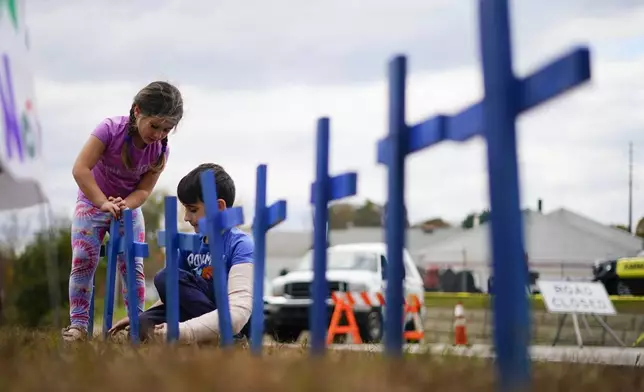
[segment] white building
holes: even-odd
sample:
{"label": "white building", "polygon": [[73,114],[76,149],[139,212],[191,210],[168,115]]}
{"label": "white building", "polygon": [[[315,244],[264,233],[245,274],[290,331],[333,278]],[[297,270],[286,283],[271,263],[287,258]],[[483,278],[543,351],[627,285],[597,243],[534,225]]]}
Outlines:
{"label": "white building", "polygon": [[[622,230],[610,227],[565,209],[559,209],[550,213],[530,212],[524,213],[524,228],[525,248],[528,255],[531,270],[538,272],[542,278],[559,278],[586,279],[592,277],[592,265],[598,260],[637,255],[642,249],[643,240]],[[480,282],[487,282],[490,259],[490,227],[487,223],[436,242],[418,251],[416,261],[423,267],[433,266],[471,269],[475,271]]]}

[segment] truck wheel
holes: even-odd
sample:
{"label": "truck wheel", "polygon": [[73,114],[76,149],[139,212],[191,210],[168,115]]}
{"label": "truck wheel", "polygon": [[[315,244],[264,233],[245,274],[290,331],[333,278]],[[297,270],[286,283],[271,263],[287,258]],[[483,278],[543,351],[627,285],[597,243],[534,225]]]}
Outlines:
{"label": "truck wheel", "polygon": [[382,340],[383,332],[383,318],[379,310],[372,310],[367,316],[362,323],[358,324],[360,336],[364,344],[365,343],[378,343]]}
{"label": "truck wheel", "polygon": [[621,281],[618,281],[616,289],[618,295],[623,296],[628,296],[632,295],[631,292],[630,287],[625,283]]}
{"label": "truck wheel", "polygon": [[302,331],[302,330],[294,328],[284,328],[282,329],[274,329],[270,335],[279,343],[293,343],[297,341]]}

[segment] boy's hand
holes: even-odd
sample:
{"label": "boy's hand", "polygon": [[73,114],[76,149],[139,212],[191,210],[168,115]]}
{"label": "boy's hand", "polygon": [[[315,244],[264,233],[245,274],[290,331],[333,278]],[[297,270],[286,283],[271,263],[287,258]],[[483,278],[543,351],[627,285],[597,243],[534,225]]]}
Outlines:
{"label": "boy's hand", "polygon": [[[179,323],[179,342],[184,343],[193,343],[195,340],[193,334],[189,331],[184,328],[184,323]],[[167,338],[167,323],[163,323],[155,326],[154,330],[154,334],[157,339],[162,339],[164,342]]]}
{"label": "boy's hand", "polygon": [[163,323],[163,324],[156,325],[154,329],[154,335],[158,338],[166,339],[167,331],[167,323]]}
{"label": "boy's hand", "polygon": [[125,328],[130,325],[129,317],[126,317],[116,322],[108,332],[108,334],[112,334],[121,330]]}

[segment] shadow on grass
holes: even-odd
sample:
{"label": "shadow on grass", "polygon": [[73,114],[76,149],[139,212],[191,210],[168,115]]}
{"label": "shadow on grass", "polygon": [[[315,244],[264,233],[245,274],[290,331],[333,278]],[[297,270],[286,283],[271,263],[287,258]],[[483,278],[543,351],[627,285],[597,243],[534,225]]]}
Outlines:
{"label": "shadow on grass", "polygon": [[[380,353],[331,351],[323,359],[311,360],[305,347],[291,348],[274,345],[265,348],[263,358],[253,357],[244,344],[225,351],[213,345],[171,347],[160,344],[144,344],[136,348],[104,342],[99,340],[67,346],[62,345],[56,332],[0,329],[0,391],[108,391],[112,392],[133,391],[178,391],[185,389],[192,392],[224,390],[229,391],[330,391],[337,392],[352,391],[386,392],[411,391],[494,391],[496,386],[493,364],[490,360],[429,355],[405,355],[402,360],[388,361]],[[644,391],[644,373],[642,369],[587,365],[534,363],[533,368],[534,391]]]}

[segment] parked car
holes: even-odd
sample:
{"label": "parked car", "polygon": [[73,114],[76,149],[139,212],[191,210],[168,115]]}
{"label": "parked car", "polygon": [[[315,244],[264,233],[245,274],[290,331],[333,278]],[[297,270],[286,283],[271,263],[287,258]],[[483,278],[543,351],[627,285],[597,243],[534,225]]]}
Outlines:
{"label": "parked car", "polygon": [[[297,340],[302,332],[309,329],[309,309],[312,303],[310,287],[313,279],[313,251],[309,250],[295,269],[271,281],[271,294],[265,298],[265,330],[279,342],[291,342]],[[334,308],[330,292],[365,292],[369,294],[384,293],[386,285],[386,271],[387,261],[385,243],[356,243],[331,246],[327,250],[327,279],[330,291],[326,297],[328,323]],[[355,304],[354,311],[362,341],[368,343],[380,342],[383,336],[384,307],[378,305],[370,306]],[[405,298],[410,294],[416,294],[424,306],[424,292],[423,281],[408,251],[404,250],[403,260],[405,269],[404,288]],[[408,331],[414,325],[409,321],[405,327]],[[421,305],[421,317],[425,307]]]}

